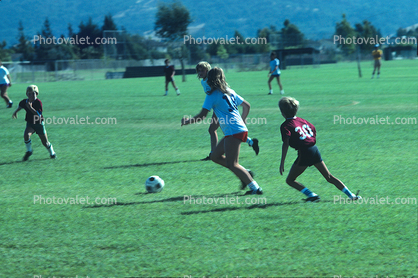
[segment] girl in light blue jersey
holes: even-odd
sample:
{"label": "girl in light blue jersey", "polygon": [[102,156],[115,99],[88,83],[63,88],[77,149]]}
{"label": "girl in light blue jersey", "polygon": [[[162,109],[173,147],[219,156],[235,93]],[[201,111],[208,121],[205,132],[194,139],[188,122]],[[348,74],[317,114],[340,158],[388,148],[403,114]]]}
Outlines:
{"label": "girl in light blue jersey", "polygon": [[[233,90],[229,88],[222,69],[215,67],[208,72],[208,78],[207,83],[211,89],[207,94],[202,109],[199,114],[191,118],[182,118],[181,125],[187,125],[204,119],[212,108],[218,119],[219,124],[225,136],[218,144],[211,154],[211,160],[229,169],[246,185],[251,189],[244,194],[263,194],[263,191],[245,168],[239,164],[240,143],[246,142],[248,135],[248,130],[245,124],[246,119],[250,110],[250,104],[246,101]],[[242,106],[243,110],[242,115],[239,114],[238,106]]]}

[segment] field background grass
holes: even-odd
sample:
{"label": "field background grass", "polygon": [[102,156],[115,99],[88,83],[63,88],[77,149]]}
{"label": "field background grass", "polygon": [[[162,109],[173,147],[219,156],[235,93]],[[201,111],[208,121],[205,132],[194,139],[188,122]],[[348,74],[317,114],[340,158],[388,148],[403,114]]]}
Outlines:
{"label": "field background grass", "polygon": [[[0,277],[76,277],[183,276],[214,276],[345,277],[417,277],[418,210],[416,204],[393,205],[387,204],[335,204],[334,198],[343,194],[325,181],[315,168],[309,168],[298,180],[322,197],[321,203],[306,204],[301,201],[304,195],[289,187],[279,172],[281,149],[280,124],[284,121],[276,104],[280,98],[278,86],[274,84],[275,93],[267,96],[267,72],[237,72],[230,70],[226,72],[227,80],[233,89],[251,103],[250,118],[265,118],[265,124],[248,124],[249,136],[260,139],[260,153],[257,157],[245,143],[241,148],[240,163],[255,172],[255,178],[264,191],[265,204],[191,204],[183,201],[185,195],[197,198],[244,198],[238,189],[239,181],[231,172],[209,161],[200,161],[210,150],[208,125],[200,124],[180,127],[182,115],[196,115],[205,99],[199,80],[190,75],[184,84],[178,75],[176,80],[182,95],[177,97],[171,86],[168,97],[164,97],[164,78],[152,78],[44,83],[38,84],[46,118],[116,118],[116,124],[91,125],[47,124],[46,129],[59,159],[51,160],[35,134],[32,138],[34,153],[27,163],[21,161],[26,150],[23,140],[24,110],[15,121],[10,118],[13,110],[0,108],[0,119],[2,148],[0,158]],[[381,79],[371,79],[372,63],[362,63],[364,78],[358,78],[356,63],[346,63],[289,69],[282,72],[282,81],[286,94],[299,100],[301,105],[298,115],[314,124],[317,129],[317,145],[330,171],[353,191],[360,190],[364,198],[416,199],[418,195],[417,125],[375,124],[341,124],[334,122],[334,117],[389,117],[392,123],[397,118],[418,118],[418,81],[417,60],[383,62]],[[34,195],[46,198],[98,198],[117,198],[117,204],[34,204]],[[160,194],[145,194],[144,181],[151,175],[160,175],[167,185]],[[15,84],[8,91],[16,106],[25,96],[26,84]],[[286,174],[296,157],[296,152],[290,150],[285,165]]]}

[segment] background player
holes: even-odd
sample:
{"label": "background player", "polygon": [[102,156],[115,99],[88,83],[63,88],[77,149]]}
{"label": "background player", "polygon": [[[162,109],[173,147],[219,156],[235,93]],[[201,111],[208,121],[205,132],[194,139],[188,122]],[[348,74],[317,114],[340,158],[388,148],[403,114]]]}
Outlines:
{"label": "background player", "polygon": [[372,54],[374,61],[374,69],[372,75],[372,79],[373,79],[377,68],[377,78],[379,78],[380,74],[381,60],[382,52],[379,48],[379,44],[377,44],[376,43],[375,48],[372,52]]}
{"label": "background player", "polygon": [[[201,61],[196,66],[196,71],[199,79],[202,79],[201,84],[206,94],[211,91],[210,87],[207,83],[207,75],[210,69],[211,69],[211,65],[205,61]],[[211,143],[211,151],[207,157],[201,160],[210,160],[210,156],[213,151],[218,143],[218,139],[217,130],[219,126],[218,120],[215,113],[213,113],[210,125],[208,131],[210,135]],[[257,156],[259,152],[259,148],[258,139],[254,138],[252,139],[248,137],[246,142],[252,147]]]}
{"label": "background player", "polygon": [[282,94],[283,96],[284,92],[283,87],[280,80],[280,73],[281,75],[280,69],[279,67],[280,63],[279,59],[276,58],[276,53],[274,52],[273,51],[270,55],[270,60],[271,58],[270,65],[270,70],[268,74],[269,78],[268,81],[269,91],[269,95],[273,94],[272,85],[271,87],[271,82],[275,77],[277,80],[278,84],[280,88],[280,94]]}
{"label": "background player", "polygon": [[284,164],[288,149],[289,146],[297,150],[298,152],[298,156],[291,168],[286,179],[286,183],[307,196],[306,202],[316,202],[320,200],[319,196],[311,191],[300,183],[296,181],[296,178],[302,174],[306,169],[308,167],[314,165],[329,183],[333,184],[340,190],[346,194],[350,199],[355,200],[362,198],[355,195],[338,179],[332,175],[331,175],[322,159],[319,151],[315,144],[316,144],[316,129],[312,124],[305,120],[296,116],[299,107],[299,103],[296,99],[289,97],[280,98],[279,105],[282,115],[287,120],[281,125],[280,129],[283,142],[282,149],[282,154],[280,166],[280,174],[283,175],[284,169]]}
{"label": "background player", "polygon": [[176,85],[175,84],[174,78],[175,72],[174,65],[169,65],[170,60],[166,58],[165,63],[166,66],[164,70],[165,76],[165,92],[164,96],[167,96],[168,94],[168,84],[171,82],[173,86],[176,91],[177,95],[180,95],[180,91]]}
{"label": "background player", "polygon": [[11,108],[13,104],[12,100],[8,97],[7,92],[8,87],[10,87],[12,86],[11,82],[11,78],[9,72],[7,68],[3,66],[1,60],[0,61],[0,88],[1,96],[5,101],[7,106],[5,107],[10,108]]}
{"label": "background player", "polygon": [[[225,136],[218,144],[211,155],[211,160],[231,170],[241,181],[247,185],[250,189],[246,194],[263,194],[262,190],[246,169],[239,164],[239,154],[241,142],[246,142],[248,130],[245,124],[245,119],[247,118],[250,108],[250,104],[228,87],[224,74],[222,69],[215,67],[208,72],[208,77],[207,84],[212,88],[207,94],[202,109],[199,114],[189,119],[183,118],[181,121],[182,126],[194,123],[198,120],[203,120],[212,108],[218,118],[220,126]],[[244,108],[241,116],[237,107],[241,105]]]}
{"label": "background player", "polygon": [[23,159],[25,162],[33,153],[30,136],[35,132],[36,132],[41,140],[42,143],[46,148],[49,152],[52,159],[56,159],[56,155],[53,149],[52,145],[48,140],[42,114],[43,110],[42,103],[37,97],[39,94],[38,86],[34,85],[30,85],[26,91],[27,99],[23,99],[19,104],[19,106],[13,114],[11,118],[17,118],[17,113],[22,109],[26,110],[26,115],[25,119],[27,123],[24,133],[24,139],[27,151]]}

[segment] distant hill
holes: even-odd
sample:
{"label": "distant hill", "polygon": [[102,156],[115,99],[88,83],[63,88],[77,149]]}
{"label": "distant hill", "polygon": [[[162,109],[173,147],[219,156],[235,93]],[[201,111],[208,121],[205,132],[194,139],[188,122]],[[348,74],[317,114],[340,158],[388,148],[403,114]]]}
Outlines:
{"label": "distant hill", "polygon": [[[192,0],[180,1],[188,8],[194,21],[190,26],[198,26],[196,35],[210,37],[231,37],[236,29],[245,36],[255,37],[257,30],[273,25],[278,29],[282,28],[284,20],[288,19],[299,27],[306,37],[313,39],[330,38],[334,32],[336,22],[340,21],[344,12],[352,25],[366,19],[379,29],[384,36],[396,33],[397,28],[410,26],[417,23],[418,8],[417,0],[402,0],[398,1],[386,0],[343,0],[291,0],[269,1],[265,0],[251,1],[225,0],[198,1]],[[81,20],[85,22],[90,17],[101,27],[106,14],[111,13],[118,28],[124,27],[130,33],[142,35],[153,30],[157,5],[160,0],[102,0],[98,1],[74,0],[45,0],[41,1],[29,0],[1,0],[0,9],[2,16],[0,23],[0,41],[6,40],[9,46],[17,42],[19,20],[23,21],[24,31],[28,37],[33,38],[41,29],[46,17],[50,20],[54,36],[68,35],[67,27],[69,22],[76,33]]]}

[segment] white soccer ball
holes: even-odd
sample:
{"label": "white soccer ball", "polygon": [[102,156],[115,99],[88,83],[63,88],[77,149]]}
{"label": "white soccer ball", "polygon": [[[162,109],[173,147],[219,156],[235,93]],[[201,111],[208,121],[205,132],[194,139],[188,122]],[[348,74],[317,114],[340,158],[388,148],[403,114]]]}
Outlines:
{"label": "white soccer ball", "polygon": [[148,193],[158,193],[162,191],[164,187],[165,184],[163,179],[162,179],[158,176],[150,176],[146,181],[145,183],[145,187]]}

